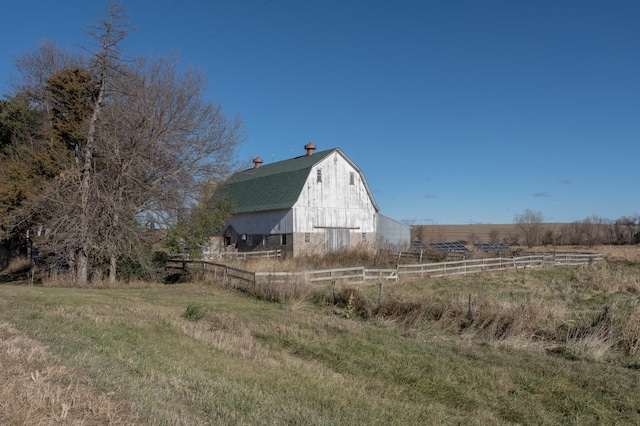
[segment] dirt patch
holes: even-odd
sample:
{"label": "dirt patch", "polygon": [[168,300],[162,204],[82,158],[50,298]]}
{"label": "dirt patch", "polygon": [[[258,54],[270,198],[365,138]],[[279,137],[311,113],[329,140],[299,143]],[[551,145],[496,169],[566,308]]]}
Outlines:
{"label": "dirt patch", "polygon": [[43,345],[6,323],[0,322],[0,384],[0,424],[30,424],[105,425],[136,424],[137,417],[130,407],[118,403],[105,394],[93,388],[90,380],[67,367],[56,363]]}

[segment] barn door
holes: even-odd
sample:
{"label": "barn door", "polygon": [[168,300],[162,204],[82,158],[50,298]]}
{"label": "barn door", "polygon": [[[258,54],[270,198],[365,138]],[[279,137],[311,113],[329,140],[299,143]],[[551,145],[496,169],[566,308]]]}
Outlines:
{"label": "barn door", "polygon": [[329,228],[325,230],[325,251],[332,251],[341,249],[349,247],[350,239],[350,233],[349,229],[341,229]]}

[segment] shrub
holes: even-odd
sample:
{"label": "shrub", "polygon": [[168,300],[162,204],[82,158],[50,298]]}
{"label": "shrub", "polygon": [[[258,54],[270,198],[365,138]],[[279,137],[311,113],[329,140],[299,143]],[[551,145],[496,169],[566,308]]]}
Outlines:
{"label": "shrub", "polygon": [[164,268],[166,265],[169,257],[167,252],[159,251],[155,251],[152,258],[153,265],[157,268]]}
{"label": "shrub", "polygon": [[118,266],[117,273],[118,277],[126,281],[133,279],[143,279],[148,277],[148,272],[141,263],[136,261],[130,260],[125,260],[118,262]]}
{"label": "shrub", "polygon": [[333,304],[334,306],[344,310],[344,316],[347,318],[352,318],[359,317],[365,319],[372,317],[373,305],[369,299],[365,296],[363,292],[358,289],[351,287],[345,287],[333,292]]}

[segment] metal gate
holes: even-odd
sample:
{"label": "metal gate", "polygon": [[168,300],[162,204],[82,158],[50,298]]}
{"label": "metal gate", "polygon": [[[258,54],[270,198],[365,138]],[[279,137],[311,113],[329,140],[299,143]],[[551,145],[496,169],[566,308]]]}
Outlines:
{"label": "metal gate", "polygon": [[341,249],[349,247],[350,241],[350,229],[331,228],[327,228],[325,231],[325,251],[332,251]]}

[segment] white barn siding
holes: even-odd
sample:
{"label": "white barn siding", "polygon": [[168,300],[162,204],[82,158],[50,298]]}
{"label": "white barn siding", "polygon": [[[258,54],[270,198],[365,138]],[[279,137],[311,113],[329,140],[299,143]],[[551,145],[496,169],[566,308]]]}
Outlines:
{"label": "white barn siding", "polygon": [[[374,233],[376,229],[376,211],[366,187],[359,172],[341,155],[335,152],[314,167],[308,177],[300,196],[294,206],[294,232],[317,233],[324,233],[326,228],[342,228],[363,233]],[[318,183],[318,170],[321,170],[321,181]]]}
{"label": "white barn siding", "polygon": [[400,251],[408,249],[410,245],[410,226],[381,214],[377,214],[377,224],[376,247],[378,249],[394,249]]}
{"label": "white barn siding", "polygon": [[291,210],[279,210],[273,211],[239,214],[232,217],[230,224],[239,234],[286,234],[293,233],[293,219],[294,215]]}

